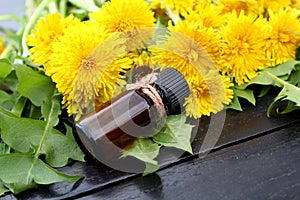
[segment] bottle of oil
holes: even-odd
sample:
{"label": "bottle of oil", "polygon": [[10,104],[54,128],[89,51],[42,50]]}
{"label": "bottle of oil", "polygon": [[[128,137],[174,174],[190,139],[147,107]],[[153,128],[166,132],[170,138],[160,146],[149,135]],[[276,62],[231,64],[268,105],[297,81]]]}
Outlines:
{"label": "bottle of oil", "polygon": [[143,86],[132,90],[128,90],[122,93],[94,111],[95,112],[89,114],[83,119],[76,123],[76,127],[80,138],[85,147],[94,157],[100,161],[112,160],[120,156],[121,149],[122,149],[139,137],[150,137],[157,133],[163,126],[166,115],[177,114],[181,112],[183,103],[185,99],[190,93],[188,84],[182,74],[173,68],[166,68],[166,69],[158,73],[156,81],[150,84],[158,94],[157,98],[163,103],[162,107],[157,106],[154,100],[142,91]]}

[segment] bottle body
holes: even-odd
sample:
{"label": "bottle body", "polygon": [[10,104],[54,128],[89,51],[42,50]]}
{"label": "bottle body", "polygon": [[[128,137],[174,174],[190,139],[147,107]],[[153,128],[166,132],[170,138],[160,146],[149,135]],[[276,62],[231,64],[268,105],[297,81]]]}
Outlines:
{"label": "bottle body", "polygon": [[[109,157],[115,154],[115,156],[119,155],[120,150],[129,145],[138,137],[147,137],[152,136],[155,132],[161,128],[161,119],[157,119],[157,111],[152,102],[137,90],[131,90],[123,93],[109,102],[105,104],[76,124],[76,127],[79,133],[79,136],[84,145],[92,155],[98,159],[103,159],[103,156],[107,157],[108,153],[113,153]],[[113,145],[115,148],[116,152],[111,152]]]}

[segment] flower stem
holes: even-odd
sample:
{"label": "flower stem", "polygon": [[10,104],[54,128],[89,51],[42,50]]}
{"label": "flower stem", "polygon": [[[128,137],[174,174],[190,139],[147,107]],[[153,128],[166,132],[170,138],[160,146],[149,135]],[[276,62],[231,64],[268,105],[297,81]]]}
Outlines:
{"label": "flower stem", "polygon": [[1,15],[0,17],[0,21],[11,20],[15,20],[19,22],[23,22],[21,18],[15,15],[7,14],[9,15]]}
{"label": "flower stem", "polygon": [[24,57],[28,56],[28,47],[26,43],[26,37],[29,33],[32,27],[42,12],[53,0],[43,0],[38,6],[30,18],[26,26],[25,27],[22,37],[22,43],[23,57]]}
{"label": "flower stem", "polygon": [[34,0],[26,0],[25,7],[26,5],[26,16],[28,20],[32,15],[35,9],[34,2]]}
{"label": "flower stem", "polygon": [[56,1],[51,1],[48,5],[48,9],[51,14],[54,13],[58,12],[58,7],[57,9]]}
{"label": "flower stem", "polygon": [[67,6],[66,8],[68,0],[60,0],[59,4],[59,8],[61,15],[66,16],[67,12]]}

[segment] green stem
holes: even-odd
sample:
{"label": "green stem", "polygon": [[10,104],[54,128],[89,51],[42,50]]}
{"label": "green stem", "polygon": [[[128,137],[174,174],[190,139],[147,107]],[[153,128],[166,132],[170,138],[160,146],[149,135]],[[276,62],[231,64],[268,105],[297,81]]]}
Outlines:
{"label": "green stem", "polygon": [[32,15],[34,11],[35,7],[34,2],[34,0],[26,0],[26,5],[25,3],[26,9],[26,16],[28,20]]}
{"label": "green stem", "polygon": [[30,18],[26,26],[25,27],[22,37],[22,43],[23,55],[24,57],[28,56],[28,47],[26,43],[26,37],[29,33],[32,27],[35,23],[38,18],[42,12],[49,4],[49,3],[53,1],[54,0],[43,0],[36,9]]}
{"label": "green stem", "polygon": [[54,13],[58,12],[58,10],[57,6],[56,1],[53,1],[48,4],[48,8],[50,13]]}
{"label": "green stem", "polygon": [[67,4],[68,0],[60,0],[59,7],[59,8],[61,15],[66,16],[67,12]]}
{"label": "green stem", "polygon": [[21,22],[23,22],[21,18],[15,15],[11,15],[9,14],[7,15],[1,15],[0,17],[0,21],[11,20],[15,20]]}

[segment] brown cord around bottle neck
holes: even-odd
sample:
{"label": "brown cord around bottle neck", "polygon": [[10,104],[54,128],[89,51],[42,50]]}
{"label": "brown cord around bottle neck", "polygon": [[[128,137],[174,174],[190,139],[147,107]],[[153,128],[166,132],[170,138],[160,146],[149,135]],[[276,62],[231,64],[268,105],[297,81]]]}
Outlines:
{"label": "brown cord around bottle neck", "polygon": [[152,73],[154,74],[149,74],[145,76],[135,83],[131,84],[128,84],[126,87],[127,90],[141,90],[141,92],[151,99],[156,107],[159,116],[157,117],[162,118],[165,114],[166,112],[164,104],[161,97],[155,88],[150,84],[153,84],[157,79],[157,73]]}

